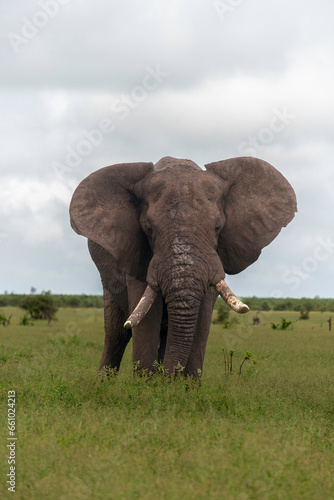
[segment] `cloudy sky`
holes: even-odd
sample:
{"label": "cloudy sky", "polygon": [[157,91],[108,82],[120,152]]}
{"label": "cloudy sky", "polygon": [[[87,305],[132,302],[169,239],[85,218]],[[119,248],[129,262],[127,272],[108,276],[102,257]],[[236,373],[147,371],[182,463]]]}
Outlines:
{"label": "cloudy sky", "polygon": [[241,296],[333,297],[334,265],[334,170],[333,166],[334,140],[334,33],[333,29],[334,3],[330,0],[211,0],[129,1],[101,0],[95,3],[87,0],[15,0],[1,3],[1,62],[0,101],[1,105],[0,292],[28,293],[31,287],[56,293],[102,293],[99,275],[89,256],[85,238],[77,235],[69,226],[68,208],[72,193],[81,180],[98,168],[118,162],[155,161],[166,155],[192,159],[199,165],[231,157],[250,155],[264,159],[280,170],[296,190],[299,211],[294,220],[261,255],[258,261],[241,274],[227,279],[235,293]]}

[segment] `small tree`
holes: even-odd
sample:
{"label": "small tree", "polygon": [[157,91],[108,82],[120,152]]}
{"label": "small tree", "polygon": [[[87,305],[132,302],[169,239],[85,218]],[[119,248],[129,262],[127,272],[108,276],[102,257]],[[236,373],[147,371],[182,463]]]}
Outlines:
{"label": "small tree", "polygon": [[31,318],[36,320],[41,319],[48,319],[48,326],[51,326],[51,320],[54,315],[58,309],[55,305],[52,296],[48,293],[43,294],[25,297],[21,303],[21,307],[29,312]]}

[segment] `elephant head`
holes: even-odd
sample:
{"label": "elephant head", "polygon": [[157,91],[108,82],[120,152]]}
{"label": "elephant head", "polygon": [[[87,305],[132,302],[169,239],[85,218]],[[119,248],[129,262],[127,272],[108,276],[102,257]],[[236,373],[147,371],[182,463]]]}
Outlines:
{"label": "elephant head", "polygon": [[191,350],[203,297],[212,285],[237,312],[244,312],[249,309],[235,297],[224,282],[225,274],[237,274],[257,260],[263,247],[269,244],[292,219],[296,210],[296,200],[294,192],[287,180],[273,167],[264,161],[250,157],[236,158],[207,164],[205,171],[191,161],[165,157],[155,165],[148,163],[119,164],[103,168],[91,174],[78,186],[71,203],[71,224],[74,230],[100,245],[112,255],[118,267],[128,275],[147,283],[146,291],[137,307],[124,326],[135,327],[145,316],[157,294],[161,294],[167,307],[168,319],[167,345],[163,363],[166,368],[172,371],[177,365],[186,366]]}

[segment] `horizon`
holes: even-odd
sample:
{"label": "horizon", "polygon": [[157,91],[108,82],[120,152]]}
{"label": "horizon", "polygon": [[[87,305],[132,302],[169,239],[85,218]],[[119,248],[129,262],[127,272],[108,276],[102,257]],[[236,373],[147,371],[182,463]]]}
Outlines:
{"label": "horizon", "polygon": [[[27,292],[20,292],[10,291],[12,292],[5,291],[2,293],[0,293],[0,297],[9,295],[13,296],[28,295],[38,295],[49,294],[52,296],[75,296],[98,297],[103,297],[103,293],[99,294],[75,293],[55,293],[50,290],[41,290],[43,291]],[[282,300],[304,300],[302,299],[311,300],[334,300],[334,297],[324,297],[318,296],[310,297],[306,296],[300,297],[281,297],[259,296],[253,295],[251,296],[240,296],[241,298],[246,299],[256,299],[277,301]],[[224,300],[218,294],[217,300]]]}

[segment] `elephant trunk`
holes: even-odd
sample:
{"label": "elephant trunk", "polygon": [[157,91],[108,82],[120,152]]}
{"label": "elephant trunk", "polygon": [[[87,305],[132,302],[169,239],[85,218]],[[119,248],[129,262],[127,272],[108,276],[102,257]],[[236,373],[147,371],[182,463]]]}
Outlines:
{"label": "elephant trunk", "polygon": [[[170,289],[165,298],[167,306],[168,318],[168,327],[167,342],[164,360],[163,361],[164,369],[170,374],[174,372],[182,371],[186,366],[194,338],[201,301],[203,294],[203,289],[197,281],[191,278],[186,278],[179,280],[179,284]],[[191,281],[191,290],[185,283]]]}

